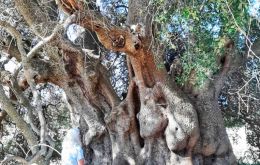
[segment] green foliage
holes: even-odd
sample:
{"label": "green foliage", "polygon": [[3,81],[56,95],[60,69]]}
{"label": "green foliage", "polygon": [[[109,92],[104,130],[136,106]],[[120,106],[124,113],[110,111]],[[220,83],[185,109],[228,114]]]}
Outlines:
{"label": "green foliage", "polygon": [[[196,86],[202,86],[206,80],[214,73],[216,73],[219,67],[216,60],[223,55],[224,46],[228,39],[231,39],[237,43],[242,30],[247,32],[250,27],[249,3],[247,0],[212,0],[203,2],[201,1],[191,1],[185,0],[180,2],[178,1],[169,7],[170,6],[165,5],[166,1],[162,0],[155,0],[152,2],[158,6],[158,11],[155,17],[156,22],[162,26],[157,36],[161,40],[169,47],[175,46],[171,44],[171,40],[169,37],[169,33],[176,32],[186,41],[186,52],[181,56],[182,65],[184,70],[182,75],[177,78],[177,82],[183,86],[187,81],[191,71],[194,69],[196,70]],[[252,26],[253,22],[251,22]]]}
{"label": "green foliage", "polygon": [[181,60],[181,61],[183,65],[183,73],[181,76],[177,77],[177,82],[182,85],[189,79],[189,75],[192,70],[195,69],[196,71],[196,75],[195,79],[196,79],[195,85],[198,87],[199,87],[203,86],[209,75],[211,75],[211,72],[213,72],[217,71],[218,67],[215,61],[216,61],[215,56],[200,49],[192,49],[195,51],[191,52],[187,52],[182,55]]}

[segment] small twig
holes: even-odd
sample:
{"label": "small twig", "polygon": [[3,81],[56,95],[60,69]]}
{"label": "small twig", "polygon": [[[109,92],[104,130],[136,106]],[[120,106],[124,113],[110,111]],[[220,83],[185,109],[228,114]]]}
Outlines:
{"label": "small twig", "polygon": [[244,30],[240,27],[236,21],[236,20],[233,13],[232,12],[228,3],[227,0],[225,0],[226,5],[232,17],[232,19],[233,19],[238,31],[240,31],[244,36],[250,45],[249,50],[248,51],[252,53],[254,56],[260,60],[260,57],[259,57],[255,54],[251,48],[251,44],[252,46],[253,44],[248,37],[248,36]]}
{"label": "small twig", "polygon": [[116,60],[118,59],[119,55],[117,53],[116,56],[111,65],[109,66],[108,70],[109,72],[112,67],[113,66],[114,66]]}
{"label": "small twig", "polygon": [[10,33],[14,38],[16,38],[18,48],[22,57],[26,57],[26,51],[25,51],[22,43],[23,43],[21,35],[19,31],[17,30],[7,22],[5,21],[1,21],[0,19],[0,26],[1,26],[6,29],[6,31]]}
{"label": "small twig", "polygon": [[26,156],[26,154],[25,149],[16,141],[15,142],[23,152]]}
{"label": "small twig", "polygon": [[[229,94],[232,94],[230,95],[235,94],[241,92],[246,86],[247,88],[247,86],[253,79],[257,77],[258,76],[252,76],[249,80],[245,82],[245,83],[238,91],[234,92],[229,92]],[[255,74],[258,75],[260,74],[260,71],[259,71]]]}
{"label": "small twig", "polygon": [[92,52],[94,52],[94,50],[86,49],[82,49],[83,52],[89,56],[93,58],[98,59],[100,58],[100,55],[96,55]]}

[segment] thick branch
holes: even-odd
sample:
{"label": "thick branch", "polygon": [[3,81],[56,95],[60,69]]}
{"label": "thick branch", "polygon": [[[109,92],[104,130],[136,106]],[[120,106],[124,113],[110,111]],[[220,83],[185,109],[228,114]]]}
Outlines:
{"label": "thick branch", "polygon": [[138,51],[135,47],[135,45],[133,39],[133,35],[131,34],[129,29],[124,29],[112,26],[111,25],[106,19],[102,18],[102,19],[93,11],[85,11],[87,12],[77,14],[77,17],[79,21],[79,25],[92,31],[95,31],[97,35],[99,40],[102,44],[105,47],[110,50],[129,53],[127,54],[132,55],[134,55],[138,53]]}
{"label": "thick branch", "polygon": [[33,109],[32,105],[31,105],[29,100],[24,96],[21,89],[20,88],[16,79],[16,76],[12,77],[14,78],[11,78],[12,83],[12,87],[11,85],[10,87],[14,93],[16,97],[23,106],[27,109],[28,121],[33,131],[34,131],[38,136],[40,132],[36,126],[34,125],[33,120],[34,116],[33,115]]}
{"label": "thick branch", "polygon": [[[127,53],[130,57],[133,68],[136,76],[138,80],[139,80],[146,85],[150,86],[154,85],[155,81],[165,81],[162,71],[158,70],[154,62],[153,57],[147,47],[143,47],[142,43],[146,40],[145,36],[139,36],[142,35],[137,32],[135,34],[131,33],[128,29],[122,29],[117,27],[113,27],[109,24],[96,18],[93,18],[93,12],[89,11],[85,13],[80,13],[78,16],[80,21],[79,22],[80,25],[91,30],[95,31],[97,35],[100,42],[108,49],[115,51],[119,51]],[[121,41],[125,44],[120,43]],[[142,28],[144,27],[139,27]]]}
{"label": "thick branch", "polygon": [[[136,25],[133,32],[130,32],[130,29],[116,27],[110,24],[109,21],[99,15],[94,11],[91,10],[83,11],[80,9],[76,9],[81,12],[75,13],[78,21],[76,23],[92,31],[96,32],[99,40],[106,48],[110,50],[124,52],[131,57],[131,63],[134,69],[135,75],[140,83],[146,86],[150,87],[154,85],[156,81],[165,81],[165,75],[162,71],[157,69],[154,61],[153,56],[149,49],[149,45],[147,44],[149,40],[149,34],[147,38],[145,31],[147,29],[141,24]],[[73,3],[69,3],[66,5],[71,6]]]}
{"label": "thick branch", "polygon": [[6,29],[7,33],[8,32],[16,39],[18,48],[19,51],[23,58],[24,57],[26,56],[26,53],[24,49],[21,35],[19,31],[18,31],[12,26],[7,22],[3,21],[0,20],[0,26],[1,26]]}
{"label": "thick branch", "polygon": [[26,0],[15,0],[15,4],[16,8],[23,17],[30,27],[34,32],[34,33],[40,37],[43,37],[50,34],[52,30],[55,26],[56,22],[51,22],[51,20],[46,12],[42,11],[38,4],[37,5],[36,1]]}
{"label": "thick branch", "polygon": [[8,58],[12,59],[10,58],[15,57],[17,61],[19,61],[20,63],[21,59],[21,55],[18,49],[16,44],[15,43],[15,42],[12,37],[7,37],[7,38],[3,40],[4,44],[2,47],[2,51],[6,53],[7,55],[8,53]]}
{"label": "thick branch", "polygon": [[[139,49],[136,49],[136,44],[141,44],[135,42],[140,42],[137,35],[136,37],[130,33],[130,29],[124,29],[116,27],[111,25],[108,20],[93,10],[90,10],[84,11],[82,7],[80,6],[83,5],[74,0],[66,0],[58,1],[60,7],[69,14],[76,13],[78,22],[75,22],[83,27],[96,32],[97,35],[99,40],[107,49],[115,51],[125,52],[129,54],[129,55],[133,55],[137,54]],[[141,48],[141,45],[137,46]]]}
{"label": "thick branch", "polygon": [[101,65],[99,72],[100,72],[99,77],[99,84],[98,84],[100,88],[100,94],[101,92],[109,103],[111,107],[111,109],[112,109],[119,104],[120,99],[119,98],[112,87],[112,86],[108,78],[107,74],[104,75],[102,75],[108,71],[102,66]]}
{"label": "thick branch", "polygon": [[[43,144],[46,142],[46,136],[47,128],[45,119],[42,111],[43,111],[41,102],[40,98],[41,96],[39,92],[38,92],[36,88],[36,84],[35,81],[31,80],[30,79],[29,84],[31,89],[33,93],[34,100],[32,101],[34,101],[34,105],[38,114],[39,119],[40,123],[40,143]],[[41,146],[41,150],[39,151],[41,155],[46,153],[47,148],[45,147],[47,146]]]}
{"label": "thick branch", "polygon": [[[17,112],[15,109],[15,108],[5,94],[3,87],[0,84],[0,104],[1,104],[3,108],[14,122],[15,122],[17,127],[20,129],[24,136],[27,140],[30,147],[31,147],[37,144],[37,138],[34,134],[33,132],[28,125],[23,119]],[[32,148],[32,151],[35,152],[35,149],[37,148]]]}
{"label": "thick branch", "polygon": [[6,111],[0,109],[1,110],[0,113],[0,125],[3,119],[4,120],[7,115]]}
{"label": "thick branch", "polygon": [[152,41],[153,31],[151,30],[155,29],[153,27],[153,16],[155,11],[156,13],[156,7],[153,5],[152,4],[150,0],[129,0],[128,3],[129,10],[127,19],[127,23],[130,25],[135,25],[139,23],[143,24],[145,29],[144,28],[145,35],[147,38],[147,46],[150,45],[151,41]]}
{"label": "thick branch", "polygon": [[224,84],[228,75],[229,75],[236,70],[237,70],[238,67],[241,66],[242,58],[240,54],[235,54],[237,53],[234,46],[234,42],[231,40],[229,40],[225,45],[225,53],[222,58],[221,61],[222,68],[221,69],[218,75],[215,76],[214,81],[214,95],[215,99],[217,99]]}
{"label": "thick branch", "polygon": [[[67,18],[65,22],[62,24],[58,24],[53,31],[53,33],[49,36],[45,38],[40,42],[27,54],[26,53],[24,49],[21,35],[19,31],[18,31],[8,23],[4,21],[0,21],[0,26],[4,27],[14,38],[16,38],[17,43],[19,51],[22,56],[22,60],[23,66],[25,69],[26,70],[30,69],[30,63],[32,63],[32,59],[41,48],[47,44],[53,41],[58,38],[59,32],[67,28],[74,20],[75,22],[75,17],[73,14],[71,17]],[[26,76],[27,81],[33,77],[29,70],[29,74],[25,74]],[[38,82],[44,82],[46,81],[46,77],[42,77],[42,80],[38,80]],[[54,77],[54,81],[51,82],[55,82],[55,78]],[[61,42],[63,42],[62,40]]]}

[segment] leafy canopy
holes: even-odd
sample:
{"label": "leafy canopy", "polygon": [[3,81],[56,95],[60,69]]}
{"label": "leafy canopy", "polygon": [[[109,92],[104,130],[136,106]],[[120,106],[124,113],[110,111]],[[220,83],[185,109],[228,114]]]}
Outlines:
{"label": "leafy canopy", "polygon": [[249,38],[253,40],[257,34],[257,24],[258,22],[256,16],[252,16],[252,6],[257,2],[245,0],[217,0],[201,1],[203,0],[191,1],[187,0],[183,1],[177,1],[170,5],[167,5],[168,1],[166,0],[154,0],[153,3],[158,6],[155,18],[156,22],[161,25],[160,31],[156,36],[165,42],[168,48],[176,49],[176,45],[173,44],[169,36],[173,33],[178,33],[181,38],[185,41],[185,52],[180,56],[183,68],[183,73],[177,78],[177,82],[182,85],[183,85],[187,82],[192,70],[196,70],[196,80],[195,85],[199,87],[203,85],[206,79],[210,78],[210,76],[217,72],[219,68],[218,59],[223,56],[224,46],[227,41],[232,39],[239,48],[239,51],[243,51],[245,47],[245,37],[243,33],[247,34],[250,32]]}

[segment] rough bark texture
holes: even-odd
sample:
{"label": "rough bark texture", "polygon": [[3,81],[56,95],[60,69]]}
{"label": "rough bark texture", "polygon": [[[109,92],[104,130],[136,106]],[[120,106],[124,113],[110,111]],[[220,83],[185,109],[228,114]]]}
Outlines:
{"label": "rough bark texture", "polygon": [[[49,43],[47,47],[51,58],[48,62],[37,57],[30,59],[24,71],[26,79],[21,80],[20,86],[26,89],[28,80],[33,79],[36,83],[43,82],[50,82],[60,86],[66,93],[72,117],[73,126],[80,126],[83,136],[82,140],[86,152],[85,156],[87,164],[112,164],[116,165],[129,164],[215,164],[228,165],[236,163],[229,140],[224,127],[222,118],[215,95],[215,89],[210,89],[206,92],[199,94],[196,98],[190,99],[178,90],[169,85],[166,70],[159,70],[156,66],[154,58],[155,53],[150,48],[152,37],[151,12],[147,0],[129,0],[129,7],[128,24],[138,25],[134,32],[110,25],[105,19],[100,19],[99,15],[90,10],[85,11],[82,3],[70,0],[62,0],[58,5],[70,14],[74,14],[77,19],[76,23],[89,30],[95,32],[101,44],[108,49],[127,53],[129,66],[132,70],[127,96],[122,102],[113,89],[108,78],[106,69],[95,59],[90,58],[85,64],[84,54],[81,49],[70,43],[61,35],[54,41]],[[46,34],[43,29],[35,27],[40,23],[44,23],[46,18],[31,14],[38,6],[31,1],[23,0],[17,0],[16,4],[20,13],[37,34],[42,37]],[[93,50],[97,45],[93,44],[95,37],[87,40],[92,44],[88,47]],[[29,131],[26,124],[17,121],[22,129]],[[31,146],[35,143],[35,138],[28,137]],[[6,106],[6,110],[11,109],[7,101]],[[17,56],[17,50],[14,49],[13,56]],[[10,116],[16,114],[6,111]]]}

